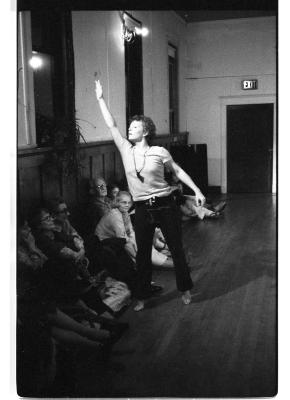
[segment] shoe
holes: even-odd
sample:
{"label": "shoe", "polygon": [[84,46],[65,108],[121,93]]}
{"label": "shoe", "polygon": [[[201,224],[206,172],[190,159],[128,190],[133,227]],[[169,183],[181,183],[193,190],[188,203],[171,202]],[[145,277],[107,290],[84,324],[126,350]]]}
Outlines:
{"label": "shoe", "polygon": [[225,208],[226,207],[226,203],[227,202],[223,201],[217,204],[217,205],[213,207],[214,209],[214,211],[218,212],[222,212]]}
{"label": "shoe", "polygon": [[207,219],[208,218],[213,218],[214,219],[219,218],[220,214],[220,212],[213,212],[212,214],[208,215]]}
{"label": "shoe", "polygon": [[151,294],[154,294],[159,292],[163,290],[163,287],[158,285],[155,285],[151,284],[150,286],[150,290]]}

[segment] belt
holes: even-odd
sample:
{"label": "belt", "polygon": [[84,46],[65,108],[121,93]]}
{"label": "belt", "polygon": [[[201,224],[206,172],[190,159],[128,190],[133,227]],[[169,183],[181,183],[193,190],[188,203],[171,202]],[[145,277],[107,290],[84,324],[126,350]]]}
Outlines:
{"label": "belt", "polygon": [[135,201],[134,203],[136,207],[144,205],[154,208],[155,207],[165,206],[169,206],[172,202],[173,201],[173,197],[170,193],[170,195],[163,197],[154,196],[148,199],[139,201]]}

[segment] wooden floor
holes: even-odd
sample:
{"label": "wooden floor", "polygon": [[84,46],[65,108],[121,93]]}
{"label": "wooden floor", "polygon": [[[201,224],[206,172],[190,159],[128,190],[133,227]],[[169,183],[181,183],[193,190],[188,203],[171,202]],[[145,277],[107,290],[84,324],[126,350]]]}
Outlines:
{"label": "wooden floor", "polygon": [[170,271],[155,271],[153,280],[166,286],[162,296],[152,299],[144,311],[137,313],[130,308],[122,315],[121,320],[130,322],[130,330],[115,346],[112,356],[113,360],[123,365],[123,370],[109,373],[102,388],[97,380],[93,380],[94,372],[90,371],[84,387],[80,388],[84,395],[95,397],[249,397],[261,396],[266,397],[275,395],[277,387],[276,298],[276,225],[275,196],[264,194],[227,195],[227,205],[224,216],[218,220],[190,221],[184,224],[184,244],[186,251],[191,253],[192,277],[195,285],[193,303],[188,306],[183,306],[175,287],[174,273]]}

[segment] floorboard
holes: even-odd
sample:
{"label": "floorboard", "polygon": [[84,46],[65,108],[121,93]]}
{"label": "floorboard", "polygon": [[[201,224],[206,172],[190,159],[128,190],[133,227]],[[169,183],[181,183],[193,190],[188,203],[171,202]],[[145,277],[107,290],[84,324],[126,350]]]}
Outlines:
{"label": "floorboard", "polygon": [[227,206],[223,217],[217,220],[191,221],[186,222],[183,227],[183,236],[185,251],[189,253],[194,285],[192,305],[184,306],[176,289],[173,271],[154,271],[154,280],[165,287],[163,294],[150,300],[145,310],[136,314],[130,306],[120,319],[130,322],[130,331],[115,345],[112,355],[113,360],[118,362],[125,367],[118,372],[112,372],[107,376],[104,385],[104,392],[100,394],[100,387],[92,381],[86,385],[87,394],[92,396],[121,397],[253,397],[258,396],[267,397],[275,395],[277,388],[276,317],[277,308],[276,297],[276,196],[265,194],[227,195]]}

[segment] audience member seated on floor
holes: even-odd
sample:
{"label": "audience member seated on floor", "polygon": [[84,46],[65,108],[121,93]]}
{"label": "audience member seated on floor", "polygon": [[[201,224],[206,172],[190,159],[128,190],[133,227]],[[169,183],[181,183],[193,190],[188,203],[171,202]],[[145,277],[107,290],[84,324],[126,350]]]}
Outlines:
{"label": "audience member seated on floor", "polygon": [[135,262],[136,247],[135,232],[134,232],[128,211],[130,209],[132,202],[131,196],[128,192],[120,191],[117,197],[117,207],[113,209],[103,217],[99,222],[96,228],[95,233],[99,238],[101,240],[112,238],[121,238],[125,240],[125,248],[127,252]]}
{"label": "audience member seated on floor", "polygon": [[63,232],[59,232],[55,227],[54,221],[47,209],[41,208],[35,214],[34,221],[36,241],[37,245],[41,250],[49,259],[51,264],[50,273],[54,278],[55,284],[59,286],[59,291],[63,290],[67,295],[69,299],[72,296],[77,296],[83,300],[89,307],[93,309],[99,314],[112,311],[103,303],[99,296],[96,284],[89,281],[86,276],[81,276],[83,269],[79,267],[83,257],[83,252],[77,251],[72,240]]}
{"label": "audience member seated on floor", "polygon": [[59,230],[72,237],[75,246],[77,250],[84,249],[84,241],[83,239],[76,230],[71,224],[69,219],[70,213],[66,203],[64,199],[60,197],[54,199],[49,202],[49,208],[52,213],[54,218],[54,222],[56,226]]}
{"label": "audience member seated on floor", "polygon": [[[66,204],[63,198],[59,197],[59,198],[54,199],[49,202],[49,208],[52,214],[54,219],[55,231],[56,236],[62,240],[68,242],[69,250],[67,250],[67,257],[70,258],[79,265],[82,275],[88,279],[92,284],[96,280],[94,276],[91,276],[88,268],[90,261],[96,262],[97,259],[99,264],[101,263],[96,254],[93,258],[88,258],[86,253],[85,244],[83,239],[76,230],[71,224],[69,219],[70,213]],[[98,271],[99,265],[98,266],[94,266],[90,269],[96,273],[101,271]],[[97,253],[100,249],[96,247],[95,250]]]}
{"label": "audience member seated on floor", "polygon": [[[113,208],[110,212],[103,216],[97,225],[95,230],[95,234],[101,242],[105,248],[111,250],[111,257],[112,263],[109,271],[112,277],[128,284],[131,291],[134,291],[136,276],[136,271],[134,258],[135,252],[134,248],[135,242],[134,232],[132,226],[128,213],[123,215],[119,208],[119,200],[120,194],[125,192],[119,192],[117,201],[118,208]],[[131,205],[131,196],[126,192],[125,205],[122,207],[127,210]]]}
{"label": "audience member seated on floor", "polygon": [[[95,235],[91,235],[87,236],[85,241],[71,224],[69,218],[70,214],[66,202],[60,197],[49,201],[48,206],[54,218],[55,232],[62,232],[69,237],[73,243],[76,250],[89,259],[89,271],[93,277],[87,275],[89,280],[92,282],[94,281],[94,276],[102,272],[103,269],[106,269],[107,264],[111,262],[110,256],[105,253],[101,243],[97,239]],[[70,253],[74,256],[74,253]]]}
{"label": "audience member seated on floor", "polygon": [[108,195],[107,189],[107,185],[103,177],[98,177],[90,181],[90,187],[89,192],[90,198],[88,208],[88,213],[89,225],[91,228],[91,233],[93,233],[96,226],[100,219],[112,209],[112,202]]}
{"label": "audience member seated on floor", "polygon": [[[103,273],[101,277],[104,281],[103,289],[101,294],[104,294],[103,302],[109,306],[114,312],[118,312],[122,307],[128,303],[131,294],[126,285],[114,281],[108,276],[105,277],[106,273],[115,268],[120,269],[121,260],[117,257],[109,250],[99,242],[97,237],[87,238],[86,243],[86,247],[84,240],[72,226],[68,218],[70,214],[66,204],[61,197],[50,202],[51,207],[54,217],[54,222],[57,230],[64,233],[69,236],[78,250],[83,249],[85,256],[88,257],[89,265],[89,270],[85,270],[83,274],[92,284],[97,280],[95,276],[90,276],[89,271],[94,275],[99,276],[102,269]],[[115,279],[119,279],[123,276],[118,275]]]}
{"label": "audience member seated on floor", "polygon": [[[126,191],[120,191],[117,197],[117,208],[112,209],[111,211],[102,218],[96,228],[95,233],[99,238],[100,240],[104,240],[112,238],[120,238],[124,240],[124,247],[127,253],[135,264],[136,262],[137,247],[136,243],[135,234],[128,211],[129,211],[132,205],[132,199],[130,193]],[[173,266],[172,260],[167,255],[163,254],[153,246],[152,249],[152,264],[158,266]]]}
{"label": "audience member seated on floor", "polygon": [[[32,293],[40,297],[48,303],[57,304],[59,297],[56,293],[55,281],[49,279],[51,264],[50,260],[36,246],[34,237],[28,224],[25,220],[20,226],[18,232],[18,246],[17,251],[18,259],[17,280],[18,284],[17,288],[19,294]],[[88,320],[95,323],[100,322],[102,327],[116,325],[108,320],[106,325],[106,319],[97,315],[94,311],[88,308],[82,301],[78,300],[77,302],[72,304],[69,308],[78,314],[77,320]],[[101,332],[98,335],[95,331],[89,330],[88,334],[100,339],[107,338],[108,334],[105,332]],[[55,320],[55,316],[51,317],[57,322],[60,323],[60,318],[65,317],[63,313],[59,311]],[[86,333],[87,330],[84,330],[81,326],[79,330],[78,325],[74,324],[72,328],[77,329],[77,333]],[[68,318],[65,319],[66,323],[69,322]]]}
{"label": "audience member seated on floor", "polygon": [[226,202],[224,201],[220,202],[216,205],[212,205],[206,202],[203,206],[197,204],[195,196],[185,195],[183,193],[183,186],[181,182],[177,182],[176,186],[173,186],[172,189],[176,197],[176,202],[180,207],[181,212],[183,221],[189,220],[193,217],[197,217],[202,220],[205,218],[218,218],[226,207]]}
{"label": "audience member seated on floor", "polygon": [[118,184],[116,183],[111,183],[108,187],[108,197],[110,198],[111,202],[112,209],[113,207],[117,207],[117,196],[120,191],[120,188]]}
{"label": "audience member seated on floor", "polygon": [[104,344],[111,344],[116,338],[117,332],[111,332],[110,330],[100,329],[101,325],[97,323],[88,326],[71,318],[58,308],[53,293],[53,287],[49,291],[49,284],[45,272],[48,259],[37,247],[27,221],[19,216],[18,220],[17,243],[17,362],[19,395],[30,397],[40,395],[52,382],[55,375],[56,361],[55,354],[56,350],[55,343],[71,346],[72,350],[76,348],[86,348],[95,351],[96,357],[100,357],[100,361],[104,361]]}

